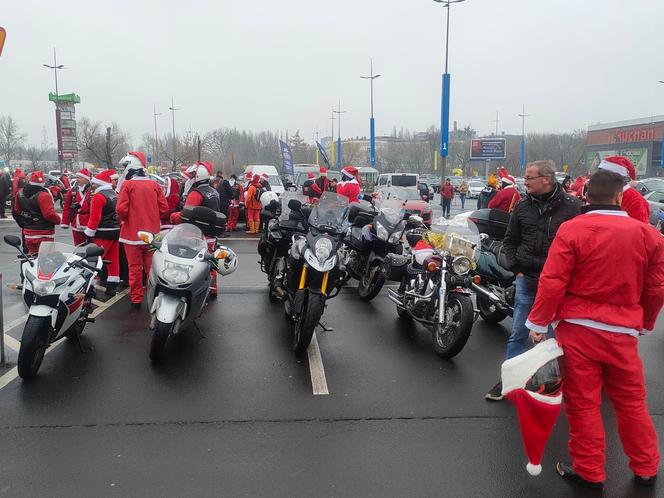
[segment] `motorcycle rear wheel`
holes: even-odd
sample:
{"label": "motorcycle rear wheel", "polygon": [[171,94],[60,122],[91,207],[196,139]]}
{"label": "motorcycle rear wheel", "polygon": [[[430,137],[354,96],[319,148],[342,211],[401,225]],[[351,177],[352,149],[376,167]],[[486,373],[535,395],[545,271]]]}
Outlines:
{"label": "motorcycle rear wheel", "polygon": [[508,316],[504,312],[500,311],[495,305],[491,303],[489,299],[479,294],[478,294],[476,298],[479,313],[483,320],[488,323],[493,323],[497,324],[504,320]]}
{"label": "motorcycle rear wheel", "polygon": [[324,310],[325,300],[325,296],[307,292],[300,316],[296,321],[294,326],[293,341],[293,349],[296,356],[302,356],[307,350],[312,339],[315,328],[319,322]]}
{"label": "motorcycle rear wheel", "polygon": [[373,279],[368,280],[369,275],[373,269],[369,268],[361,277],[358,284],[358,294],[361,300],[365,302],[369,302],[379,294],[385,282],[385,278],[379,268],[375,269],[373,275]]}
{"label": "motorcycle rear wheel", "polygon": [[157,320],[156,323],[151,342],[149,357],[153,363],[160,363],[162,360],[167,340],[172,330],[173,324],[169,323],[164,323]]}
{"label": "motorcycle rear wheel", "polygon": [[17,364],[18,373],[20,377],[26,380],[34,379],[38,372],[44,357],[51,329],[51,317],[45,317],[29,316],[23,331],[18,357]]}
{"label": "motorcycle rear wheel", "polygon": [[[471,298],[467,295],[454,293],[448,296],[446,315],[446,321],[442,324],[438,323],[437,316],[433,327],[433,346],[434,352],[443,358],[451,358],[457,355],[463,348],[469,339],[473,323],[473,307]],[[449,313],[453,313],[448,321],[447,317]]]}

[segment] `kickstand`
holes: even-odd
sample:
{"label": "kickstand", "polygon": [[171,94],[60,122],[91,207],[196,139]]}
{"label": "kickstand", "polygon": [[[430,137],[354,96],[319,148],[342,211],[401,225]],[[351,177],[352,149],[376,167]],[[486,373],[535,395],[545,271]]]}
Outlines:
{"label": "kickstand", "polygon": [[194,320],[193,324],[196,329],[198,332],[201,338],[206,338],[206,337],[202,332],[200,328],[196,322]]}
{"label": "kickstand", "polygon": [[325,332],[330,332],[334,330],[335,329],[327,327],[326,322],[319,321],[317,325],[320,326],[324,333]]}
{"label": "kickstand", "polygon": [[75,341],[77,344],[81,353],[85,354],[89,352],[89,350],[86,350],[83,346],[81,341],[80,334],[74,334],[75,340]]}

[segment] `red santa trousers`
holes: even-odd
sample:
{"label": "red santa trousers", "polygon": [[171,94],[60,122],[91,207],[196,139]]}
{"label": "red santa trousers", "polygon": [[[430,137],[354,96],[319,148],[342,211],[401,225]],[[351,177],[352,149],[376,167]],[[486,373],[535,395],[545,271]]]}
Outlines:
{"label": "red santa trousers", "polygon": [[620,438],[632,471],[638,476],[653,476],[657,474],[659,458],[657,435],[648,411],[642,361],[638,354],[637,338],[626,334],[612,333],[577,325],[562,321],[556,329],[556,338],[564,350],[564,379],[563,398],[570,431],[569,448],[574,470],[586,480],[596,482],[605,481],[604,463],[605,459],[605,436],[600,410],[603,386],[615,410]]}
{"label": "red santa trousers", "polygon": [[153,254],[150,250],[149,246],[145,245],[138,245],[124,244],[124,248],[127,260],[128,267],[130,294],[130,299],[132,303],[138,303],[142,302],[144,293],[143,284],[143,275],[149,275],[151,267]]}
{"label": "red santa trousers", "polygon": [[113,240],[97,238],[92,239],[93,244],[100,246],[104,249],[103,259],[109,261],[109,263],[105,263],[107,274],[107,283],[117,283],[120,281],[119,270],[119,242],[117,239]]}
{"label": "red santa trousers", "polygon": [[230,205],[229,208],[229,214],[227,222],[227,230],[231,231],[236,229],[239,216],[239,206]]}
{"label": "red santa trousers", "polygon": [[72,233],[73,243],[76,246],[82,245],[86,242],[87,238],[83,231],[77,231],[72,229]]}
{"label": "red santa trousers", "polygon": [[26,248],[28,254],[34,255],[38,254],[39,248],[42,242],[54,242],[54,235],[36,235],[26,234],[24,230],[23,234],[25,241]]}
{"label": "red santa trousers", "polygon": [[261,210],[259,209],[246,209],[246,214],[247,222],[251,222],[260,223],[260,214]]}

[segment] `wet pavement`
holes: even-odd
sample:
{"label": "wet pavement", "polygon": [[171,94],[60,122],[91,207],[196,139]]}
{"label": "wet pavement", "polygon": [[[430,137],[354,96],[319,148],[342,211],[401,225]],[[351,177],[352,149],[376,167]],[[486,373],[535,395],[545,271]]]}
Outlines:
{"label": "wet pavement", "polygon": [[[130,309],[127,297],[110,306],[84,332],[85,354],[70,344],[61,344],[46,357],[37,380],[27,383],[17,378],[0,388],[0,496],[304,496],[449,497],[600,496],[593,492],[575,489],[554,474],[554,461],[566,457],[567,425],[562,415],[546,450],[543,474],[536,478],[528,476],[514,408],[506,402],[488,403],[483,395],[497,381],[510,319],[495,327],[478,320],[466,348],[454,360],[443,361],[432,352],[431,337],[424,327],[400,320],[384,291],[371,303],[360,302],[352,285],[330,302],[323,317],[332,331],[316,331],[321,360],[313,368],[306,359],[296,360],[290,349],[291,326],[284,318],[282,306],[268,301],[264,276],[258,269],[255,242],[236,232],[227,242],[240,256],[239,271],[222,280],[220,297],[210,304],[199,321],[200,332],[193,328],[169,343],[164,364],[154,368],[148,358],[150,338],[148,311]],[[653,336],[641,340],[651,408],[660,439],[664,436],[664,323],[661,319]],[[658,496],[657,490],[635,489],[618,439],[612,410],[605,406],[608,481],[603,497]],[[5,324],[25,315],[17,291],[3,287]],[[18,275],[12,249],[0,242],[0,267],[6,284]],[[315,395],[311,375],[323,373],[329,395]],[[0,234],[17,233],[12,224],[1,224]],[[22,328],[18,326],[6,332],[19,341]],[[68,233],[60,233],[59,240],[68,241]]]}

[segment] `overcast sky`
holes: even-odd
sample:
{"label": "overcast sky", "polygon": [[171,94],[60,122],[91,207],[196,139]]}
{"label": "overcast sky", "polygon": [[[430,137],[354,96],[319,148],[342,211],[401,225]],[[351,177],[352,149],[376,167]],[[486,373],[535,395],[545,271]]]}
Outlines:
{"label": "overcast sky", "polygon": [[[329,135],[331,110],[341,98],[343,110],[342,136],[368,136],[369,83],[358,76],[368,74],[370,56],[380,77],[375,83],[376,134],[389,134],[394,126],[419,131],[439,122],[441,77],[444,53],[444,8],[432,0],[216,0],[160,1],[152,0],[74,1],[0,0],[0,24],[8,33],[0,64],[0,115],[12,115],[33,142],[39,143],[45,126],[51,143],[55,141],[53,106],[46,97],[54,88],[53,73],[41,65],[52,62],[52,48],[57,46],[58,62],[68,67],[59,73],[59,93],[77,92],[81,97],[76,116],[117,123],[131,133],[134,143],[153,128],[153,104],[157,104],[159,133],[170,130],[169,99],[175,97],[177,131],[205,131],[219,127],[299,131],[309,142],[317,126],[322,135]],[[470,124],[481,133],[491,133],[498,110],[500,131],[520,133],[519,111],[525,103],[528,131],[569,131],[595,123],[664,114],[664,65],[664,0],[469,0],[452,6],[450,35],[451,119],[462,125]]]}

